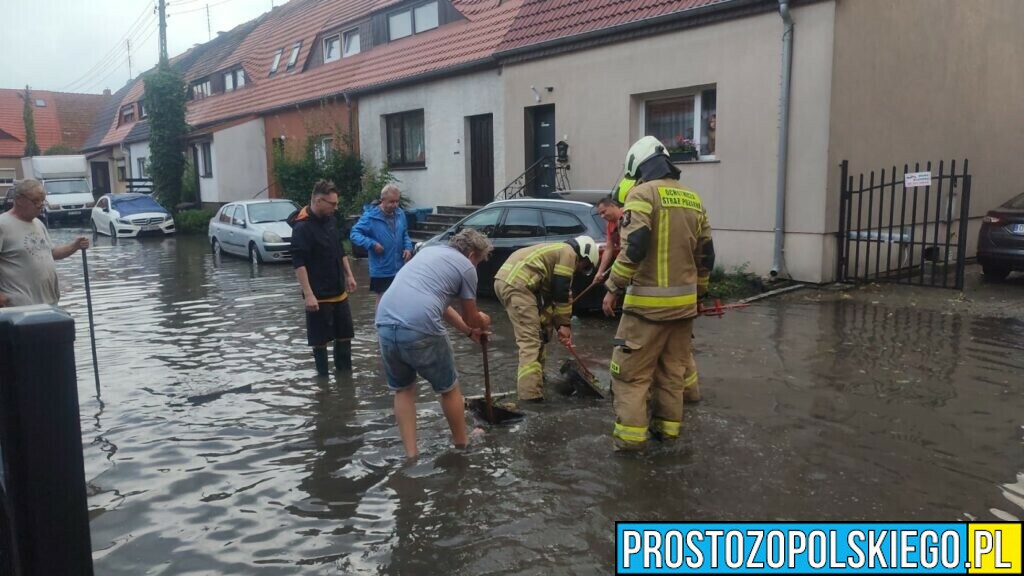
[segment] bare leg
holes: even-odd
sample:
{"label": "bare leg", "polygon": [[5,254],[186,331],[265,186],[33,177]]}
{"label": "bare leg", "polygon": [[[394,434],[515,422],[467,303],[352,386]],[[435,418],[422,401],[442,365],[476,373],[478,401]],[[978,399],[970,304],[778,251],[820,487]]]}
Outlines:
{"label": "bare leg", "polygon": [[416,386],[412,385],[394,394],[394,412],[406,454],[410,458],[415,457],[418,453],[416,445]]}
{"label": "bare leg", "polygon": [[443,412],[448,422],[452,435],[455,446],[459,448],[463,448],[467,446],[468,442],[465,418],[464,400],[457,383],[452,389],[442,395],[440,401]]}

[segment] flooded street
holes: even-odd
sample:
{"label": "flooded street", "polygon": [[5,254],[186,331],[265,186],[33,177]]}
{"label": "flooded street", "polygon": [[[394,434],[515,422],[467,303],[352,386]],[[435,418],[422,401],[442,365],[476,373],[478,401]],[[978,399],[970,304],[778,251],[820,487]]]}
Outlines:
{"label": "flooded street", "polygon": [[[954,520],[1024,517],[1024,321],[858,301],[814,302],[796,298],[763,301],[720,319],[698,319],[695,344],[704,402],[686,409],[681,442],[653,447],[645,456],[612,454],[610,436],[614,415],[609,402],[553,398],[513,428],[490,430],[465,451],[455,451],[430,387],[420,386],[419,460],[405,463],[378,357],[365,261],[354,263],[361,289],[351,298],[356,327],[353,374],[317,380],[305,339],[302,304],[290,265],[253,267],[243,259],[215,261],[203,237],[111,241],[101,236],[89,252],[103,401],[94,392],[80,256],[58,262],[64,306],[76,319],[82,427],[96,574],[106,575],[193,574],[613,574],[615,520]],[[490,361],[497,389],[512,390],[516,365],[511,326],[497,302],[485,300],[482,307],[496,320]],[[616,321],[586,316],[575,327],[580,353],[605,375]],[[453,338],[465,393],[479,393],[483,385],[479,347],[464,338]],[[565,353],[551,346],[548,371],[555,371]],[[76,230],[55,229],[54,241],[65,242]],[[248,386],[218,398],[216,392]]]}

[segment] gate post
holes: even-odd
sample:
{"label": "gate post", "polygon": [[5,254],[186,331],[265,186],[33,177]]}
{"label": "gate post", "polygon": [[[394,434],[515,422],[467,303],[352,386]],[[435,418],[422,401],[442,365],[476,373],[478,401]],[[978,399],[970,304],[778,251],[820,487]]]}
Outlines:
{"label": "gate post", "polygon": [[956,289],[962,290],[964,286],[965,258],[967,236],[971,193],[971,176],[967,171],[967,163],[965,160],[964,165],[963,189],[961,196],[960,217],[958,241],[958,250],[956,267]]}
{"label": "gate post", "polygon": [[0,473],[4,529],[0,567],[15,576],[45,575],[92,576],[93,571],[74,351],[75,328],[73,319],[62,310],[49,306],[28,306],[0,310]]}
{"label": "gate post", "polygon": [[840,201],[839,214],[839,224],[837,236],[837,251],[838,255],[836,269],[836,281],[841,282],[845,281],[844,268],[847,256],[845,251],[847,231],[845,229],[846,222],[847,196],[848,160],[843,160],[840,165],[841,169]]}

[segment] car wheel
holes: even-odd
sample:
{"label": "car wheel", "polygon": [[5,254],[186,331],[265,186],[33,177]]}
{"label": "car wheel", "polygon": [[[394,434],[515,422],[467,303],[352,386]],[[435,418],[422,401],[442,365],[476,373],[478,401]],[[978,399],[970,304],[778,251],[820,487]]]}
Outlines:
{"label": "car wheel", "polygon": [[250,243],[249,248],[249,258],[252,264],[255,265],[262,264],[263,260],[258,249],[254,243]]}
{"label": "car wheel", "polygon": [[220,243],[217,238],[213,238],[211,244],[211,249],[213,253],[216,257],[222,257],[222,249]]}
{"label": "car wheel", "polygon": [[982,269],[984,277],[984,280],[992,282],[998,282],[1006,279],[1010,272],[1009,268],[992,264],[982,264]]}
{"label": "car wheel", "polygon": [[116,239],[117,237],[117,231],[113,224],[112,223],[109,225],[109,229],[110,235],[112,239]]}

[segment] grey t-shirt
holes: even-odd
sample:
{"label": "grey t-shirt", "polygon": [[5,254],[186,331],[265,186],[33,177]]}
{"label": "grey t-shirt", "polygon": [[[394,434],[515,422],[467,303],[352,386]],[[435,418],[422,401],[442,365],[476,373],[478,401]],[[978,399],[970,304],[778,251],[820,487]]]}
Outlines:
{"label": "grey t-shirt", "polygon": [[376,315],[376,325],[398,325],[424,334],[439,335],[447,333],[442,322],[443,313],[453,298],[466,299],[476,299],[477,273],[475,268],[467,257],[455,249],[448,246],[435,246],[424,249],[400,269],[390,287],[381,298]]}
{"label": "grey t-shirt", "polygon": [[57,304],[60,295],[57,275],[52,253],[52,243],[45,227],[39,219],[27,223],[8,212],[0,215],[0,292],[10,298],[10,306],[20,306],[38,304]]}

